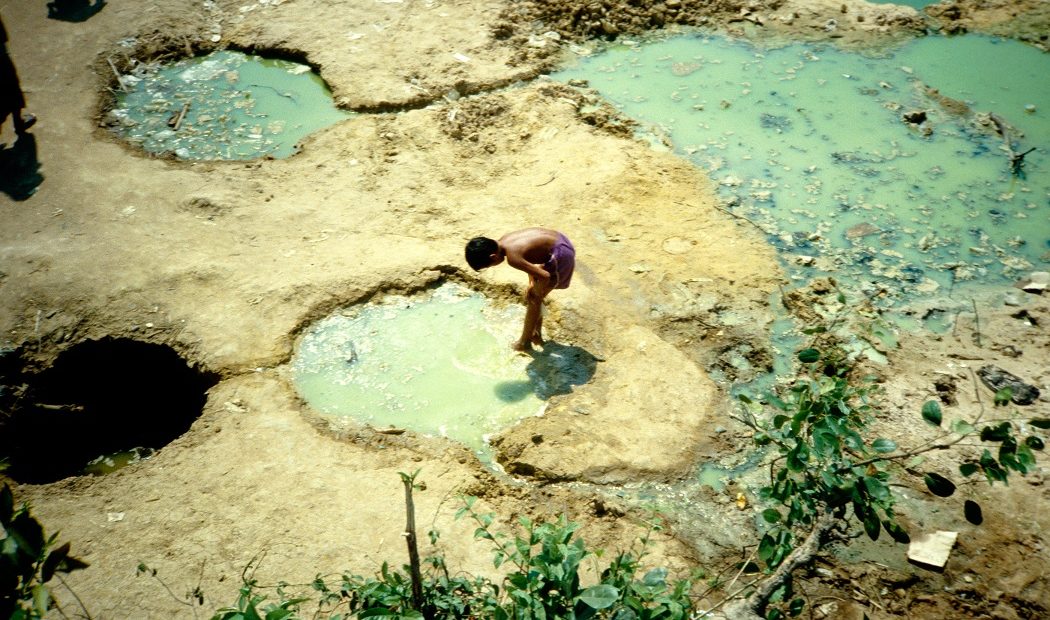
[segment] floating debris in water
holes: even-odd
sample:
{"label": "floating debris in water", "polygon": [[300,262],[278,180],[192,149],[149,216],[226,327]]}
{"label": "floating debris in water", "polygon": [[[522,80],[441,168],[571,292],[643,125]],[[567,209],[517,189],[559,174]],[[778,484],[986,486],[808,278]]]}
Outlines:
{"label": "floating debris in water", "polygon": [[[1050,57],[1020,43],[975,36],[923,38],[876,57],[799,43],[770,49],[719,36],[690,35],[603,52],[560,74],[561,79],[583,79],[634,118],[665,130],[676,150],[709,172],[729,208],[767,232],[775,246],[800,258],[786,260],[792,280],[806,280],[821,271],[832,271],[846,283],[861,285],[872,279],[889,291],[878,303],[888,304],[970,282],[986,284],[1013,282],[1025,272],[1050,267],[1050,225],[1050,163],[1040,156],[1022,160],[1028,146],[1050,141],[1050,119],[1024,109],[1050,100]],[[704,79],[698,82],[690,72],[703,70]],[[957,58],[973,59],[961,67]]]}
{"label": "floating debris in water", "polygon": [[128,92],[118,94],[118,106],[109,113],[108,124],[127,140],[152,153],[171,154],[180,159],[253,159],[265,156],[286,157],[295,152],[297,142],[314,131],[346,118],[350,115],[336,108],[324,83],[308,66],[288,61],[263,58],[230,51],[218,51],[206,56],[184,60],[167,66],[139,64],[132,73],[118,76]]}

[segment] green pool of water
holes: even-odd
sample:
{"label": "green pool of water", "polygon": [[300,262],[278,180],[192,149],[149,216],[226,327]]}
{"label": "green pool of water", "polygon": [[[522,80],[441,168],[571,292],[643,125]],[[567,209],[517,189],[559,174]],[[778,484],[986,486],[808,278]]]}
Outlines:
{"label": "green pool of water", "polygon": [[[871,291],[882,286],[889,301],[957,290],[969,282],[1002,283],[1050,266],[1050,113],[1050,56],[1018,42],[976,36],[923,38],[877,55],[864,55],[813,44],[793,44],[770,48],[718,36],[694,34],[633,46],[620,46],[587,58],[554,76],[559,80],[583,79],[631,116],[669,138],[677,152],[708,171],[735,212],[762,226],[780,250],[790,274],[799,281],[827,273]],[[1038,147],[1026,157],[1022,176],[1012,175],[1001,137],[979,122],[979,113],[992,113],[1017,129],[1012,142],[1017,151]],[[904,113],[925,113],[923,123],[904,122]]]}
{"label": "green pool of water", "polygon": [[290,61],[269,59],[232,51],[217,51],[205,56],[188,59],[125,78],[129,93],[118,93],[118,105],[113,111],[117,133],[152,153],[171,153],[177,158],[191,160],[246,160],[266,156],[287,157],[296,152],[296,144],[307,135],[352,115],[336,108],[326,85],[308,66]]}
{"label": "green pool of water", "polygon": [[[545,398],[564,389],[561,382],[581,371],[576,357],[546,350],[551,355],[530,357],[514,353],[510,346],[519,334],[525,310],[522,306],[496,307],[479,294],[456,284],[445,284],[426,294],[409,297],[393,296],[376,303],[348,309],[321,320],[304,334],[291,364],[295,385],[306,401],[320,413],[337,417],[346,416],[382,429],[391,426],[458,440],[476,450],[483,450],[486,435],[497,432],[521,418],[542,413]],[[590,378],[578,376],[576,385]]]}

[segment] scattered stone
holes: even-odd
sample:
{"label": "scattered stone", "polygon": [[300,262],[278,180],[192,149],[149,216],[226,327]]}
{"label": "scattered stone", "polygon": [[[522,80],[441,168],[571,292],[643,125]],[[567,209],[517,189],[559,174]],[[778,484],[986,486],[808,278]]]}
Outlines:
{"label": "scattered stone", "polygon": [[1027,310],[1023,309],[1010,315],[1013,318],[1024,321],[1026,325],[1030,327],[1034,327],[1039,325],[1039,323],[1035,316],[1031,315]]}
{"label": "scattered stone", "polygon": [[685,254],[691,250],[695,244],[695,242],[679,237],[670,237],[665,239],[662,245],[663,251],[673,255]]}
{"label": "scattered stone", "polygon": [[957,537],[958,532],[942,531],[938,531],[918,538],[910,543],[908,551],[908,559],[914,562],[942,569],[946,564]]}
{"label": "scattered stone", "polygon": [[980,368],[976,373],[990,390],[997,393],[1004,388],[1010,388],[1012,392],[1011,401],[1018,405],[1029,405],[1039,397],[1040,391],[1036,387],[1026,383],[1018,377],[1007,371],[992,365],[987,365]]}
{"label": "scattered stone", "polygon": [[939,399],[946,405],[957,405],[957,399],[955,395],[957,390],[956,380],[953,375],[938,375],[934,380],[934,387],[938,394]]}
{"label": "scattered stone", "polygon": [[874,234],[881,232],[881,229],[869,223],[862,223],[847,229],[845,236],[849,239],[859,238]]}
{"label": "scattered stone", "polygon": [[1014,286],[1029,293],[1037,294],[1041,294],[1050,287],[1050,272],[1031,272],[1028,277],[1019,281]]}
{"label": "scattered stone", "polygon": [[910,124],[919,125],[923,123],[927,120],[927,113],[923,110],[918,110],[904,113],[903,116],[904,121]]}

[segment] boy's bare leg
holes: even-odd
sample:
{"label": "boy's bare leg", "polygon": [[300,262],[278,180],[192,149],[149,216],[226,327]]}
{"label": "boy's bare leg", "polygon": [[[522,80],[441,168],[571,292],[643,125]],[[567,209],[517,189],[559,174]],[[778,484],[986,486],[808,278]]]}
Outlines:
{"label": "boy's bare leg", "polygon": [[522,334],[519,340],[514,344],[514,349],[520,351],[526,351],[531,349],[531,344],[542,344],[542,305],[544,299],[551,289],[530,276],[530,284],[526,294],[526,312]]}
{"label": "boy's bare leg", "polygon": [[531,340],[532,344],[537,345],[543,345],[544,341],[542,335],[543,312],[542,307],[542,302],[541,300],[540,310],[535,329],[532,335]]}
{"label": "boy's bare leg", "polygon": [[540,317],[542,302],[542,298],[530,294],[528,300],[526,312],[522,334],[519,340],[515,343],[513,348],[518,351],[526,351],[531,349],[532,340],[535,334]]}

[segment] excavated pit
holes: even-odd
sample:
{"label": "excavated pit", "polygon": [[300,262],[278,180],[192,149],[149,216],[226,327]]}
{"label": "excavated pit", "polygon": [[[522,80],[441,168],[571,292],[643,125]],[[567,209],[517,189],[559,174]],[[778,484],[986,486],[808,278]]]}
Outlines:
{"label": "excavated pit", "polygon": [[6,473],[19,482],[39,484],[83,474],[93,460],[97,473],[99,461],[125,462],[163,447],[186,432],[201,413],[209,389],[217,383],[218,375],[189,365],[172,347],[122,338],[105,338],[81,342],[61,354],[51,366],[35,374],[26,372],[16,352],[5,355],[2,371],[4,419],[0,423],[4,439],[0,444],[0,457],[10,464]]}
{"label": "excavated pit", "polygon": [[597,360],[583,349],[549,340],[530,355],[515,355],[509,348],[521,328],[524,312],[520,305],[497,306],[475,291],[460,285],[447,283],[414,296],[399,295],[345,309],[315,323],[303,335],[290,367],[294,382],[301,396],[311,407],[334,422],[353,420],[390,432],[414,431],[425,435],[442,436],[463,443],[487,458],[487,437],[525,417],[542,414],[547,400],[556,395],[567,394],[593,377]]}

